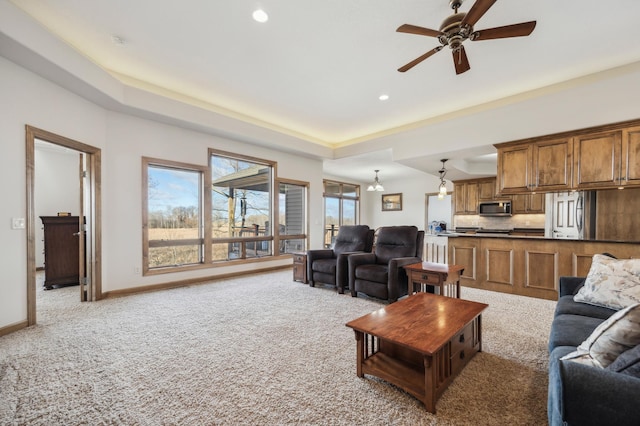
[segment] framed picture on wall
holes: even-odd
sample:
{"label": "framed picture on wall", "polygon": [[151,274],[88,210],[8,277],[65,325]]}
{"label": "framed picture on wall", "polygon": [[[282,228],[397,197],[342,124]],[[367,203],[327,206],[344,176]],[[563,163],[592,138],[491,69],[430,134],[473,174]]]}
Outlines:
{"label": "framed picture on wall", "polygon": [[395,193],[393,194],[382,194],[382,211],[402,211],[402,193]]}

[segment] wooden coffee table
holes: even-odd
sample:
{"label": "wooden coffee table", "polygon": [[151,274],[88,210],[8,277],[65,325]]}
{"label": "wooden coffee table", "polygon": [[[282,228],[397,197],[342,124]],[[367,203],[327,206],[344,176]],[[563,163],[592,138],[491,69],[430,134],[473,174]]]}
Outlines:
{"label": "wooden coffee table", "polygon": [[354,330],[357,343],[357,375],[362,378],[366,374],[373,375],[396,385],[423,402],[427,411],[435,413],[435,404],[437,400],[454,378],[477,352],[481,351],[481,313],[488,305],[470,301],[425,293],[418,293],[345,324]]}

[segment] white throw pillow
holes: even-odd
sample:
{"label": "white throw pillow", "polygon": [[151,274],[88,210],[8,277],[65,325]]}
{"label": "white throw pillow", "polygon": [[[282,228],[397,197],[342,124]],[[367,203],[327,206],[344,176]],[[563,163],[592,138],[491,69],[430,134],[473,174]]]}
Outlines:
{"label": "white throw pillow", "polygon": [[614,314],[598,326],[587,339],[578,346],[577,350],[560,358],[563,360],[571,360],[585,364],[596,366],[601,368],[605,368],[614,361],[623,352],[640,344],[640,303],[637,303],[621,310]]}
{"label": "white throw pillow", "polygon": [[640,303],[640,259],[615,259],[605,255],[597,254],[593,256],[592,264],[583,286],[574,297],[574,301],[596,305],[614,309],[621,309],[636,303]]}

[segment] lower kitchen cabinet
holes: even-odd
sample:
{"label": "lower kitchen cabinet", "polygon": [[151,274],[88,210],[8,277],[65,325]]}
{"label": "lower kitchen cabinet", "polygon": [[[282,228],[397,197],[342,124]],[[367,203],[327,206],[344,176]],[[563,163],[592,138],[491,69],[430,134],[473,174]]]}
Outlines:
{"label": "lower kitchen cabinet", "polygon": [[558,282],[560,276],[586,276],[590,268],[593,254],[610,253],[619,258],[640,258],[640,245],[636,243],[587,241],[583,240],[560,240],[526,237],[510,237],[506,238],[486,237],[449,237],[448,241],[449,253],[449,263],[465,266],[464,273],[461,278],[461,285],[470,287],[553,300],[557,300]]}

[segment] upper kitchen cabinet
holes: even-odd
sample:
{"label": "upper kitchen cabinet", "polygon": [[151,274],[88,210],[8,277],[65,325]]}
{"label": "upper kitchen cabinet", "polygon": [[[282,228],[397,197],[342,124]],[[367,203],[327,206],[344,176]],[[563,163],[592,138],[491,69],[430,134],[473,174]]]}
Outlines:
{"label": "upper kitchen cabinet", "polygon": [[528,193],[538,191],[546,192],[567,190],[571,188],[572,164],[572,142],[571,138],[559,139],[497,146],[498,155],[497,180],[500,194],[511,194]]}
{"label": "upper kitchen cabinet", "polygon": [[496,178],[488,178],[486,179],[478,180],[478,201],[490,201],[495,199],[497,191],[496,190]]}
{"label": "upper kitchen cabinet", "polygon": [[538,192],[558,192],[574,190],[605,189],[640,186],[640,120],[625,122],[579,130],[495,145],[498,153],[497,170],[497,194],[522,194]]}
{"label": "upper kitchen cabinet", "polygon": [[531,169],[533,174],[533,182],[532,191],[541,191],[546,192],[567,190],[571,188],[572,180],[572,147],[573,141],[569,138],[565,138],[538,142],[533,144],[533,164]]}
{"label": "upper kitchen cabinet", "polygon": [[622,185],[633,185],[640,186],[640,126],[624,129],[622,136]]}
{"label": "upper kitchen cabinet", "polygon": [[620,186],[622,178],[622,130],[617,130],[581,135],[574,138],[575,175],[573,187],[577,189],[610,188]]}
{"label": "upper kitchen cabinet", "polygon": [[498,155],[497,164],[497,183],[498,193],[503,194],[521,193],[530,191],[531,183],[532,147],[530,144],[523,144],[512,146],[496,146]]}
{"label": "upper kitchen cabinet", "polygon": [[478,214],[478,183],[475,181],[463,182],[454,182],[454,201],[455,203],[454,214]]}
{"label": "upper kitchen cabinet", "polygon": [[514,194],[511,196],[512,204],[511,208],[513,214],[545,214],[545,193],[532,193],[530,194]]}

